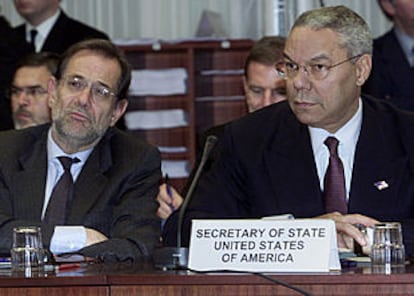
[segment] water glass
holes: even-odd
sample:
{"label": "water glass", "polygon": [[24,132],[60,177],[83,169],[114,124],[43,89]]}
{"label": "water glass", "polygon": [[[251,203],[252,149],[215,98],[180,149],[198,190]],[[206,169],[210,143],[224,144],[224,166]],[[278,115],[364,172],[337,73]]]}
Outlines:
{"label": "water glass", "polygon": [[12,271],[23,271],[26,275],[30,276],[33,271],[40,271],[43,269],[45,254],[43,247],[41,232],[40,227],[36,226],[21,226],[13,229],[13,244],[11,252]]}
{"label": "water glass", "polygon": [[373,271],[388,274],[395,270],[396,271],[404,268],[405,258],[405,252],[401,228],[401,224],[396,222],[389,222],[385,223],[376,224],[374,228],[373,241],[371,252],[371,259]]}

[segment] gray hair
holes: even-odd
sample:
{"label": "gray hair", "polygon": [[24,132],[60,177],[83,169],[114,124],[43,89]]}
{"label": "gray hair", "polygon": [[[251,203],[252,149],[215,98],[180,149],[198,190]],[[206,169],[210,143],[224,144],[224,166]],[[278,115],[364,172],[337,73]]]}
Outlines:
{"label": "gray hair", "polygon": [[299,16],[293,25],[292,30],[297,27],[308,27],[313,30],[329,29],[337,33],[339,38],[339,46],[347,50],[348,57],[352,57],[361,54],[372,54],[372,36],[369,27],[362,17],[360,16],[352,10],[344,6],[335,6],[331,7],[325,7],[308,11]]}

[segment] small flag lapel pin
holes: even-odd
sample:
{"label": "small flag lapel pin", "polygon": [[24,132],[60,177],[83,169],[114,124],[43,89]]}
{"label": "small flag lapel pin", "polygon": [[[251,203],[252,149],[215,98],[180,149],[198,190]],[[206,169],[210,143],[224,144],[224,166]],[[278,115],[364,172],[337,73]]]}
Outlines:
{"label": "small flag lapel pin", "polygon": [[389,184],[385,181],[378,181],[374,183],[374,185],[378,190],[382,190],[388,188],[389,186]]}

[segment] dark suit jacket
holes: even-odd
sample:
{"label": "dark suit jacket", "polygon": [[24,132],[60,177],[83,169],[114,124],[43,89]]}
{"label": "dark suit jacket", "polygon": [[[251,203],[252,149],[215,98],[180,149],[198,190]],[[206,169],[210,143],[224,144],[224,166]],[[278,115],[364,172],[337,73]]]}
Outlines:
{"label": "dark suit jacket", "polygon": [[0,67],[1,71],[0,80],[0,130],[13,129],[13,123],[11,114],[10,101],[6,97],[6,90],[10,85],[17,61],[24,54],[25,40],[18,38],[10,26],[8,22],[4,17],[0,16],[0,34],[1,38],[0,47]]}
{"label": "dark suit jacket", "polygon": [[[189,188],[194,179],[197,170],[200,165],[201,159],[204,152],[204,148],[206,141],[209,136],[215,136],[219,139],[222,134],[224,130],[225,124],[214,126],[205,131],[199,138],[197,142],[197,156],[196,161],[187,181],[181,193],[184,198],[187,194]],[[217,147],[217,142],[211,150],[205,163],[203,168],[201,176],[209,171],[212,165],[217,158],[218,154]]]}
{"label": "dark suit jacket", "polygon": [[[281,102],[252,113],[227,126],[219,142],[220,154],[209,173],[202,178],[185,216],[183,237],[188,241],[191,218],[257,218],[273,215],[291,213],[297,218],[312,217],[324,214],[324,204],[307,126],[299,123],[286,102]],[[363,119],[361,133],[357,144],[348,207],[349,213],[361,213],[385,221],[402,221],[406,246],[409,253],[414,252],[414,230],[413,226],[414,212],[414,138],[413,134],[414,122],[414,114],[401,112],[388,104],[365,98],[363,102]],[[176,213],[167,222],[164,229],[164,240],[167,245],[175,245],[176,235]],[[379,190],[373,184],[378,181],[386,181],[389,185],[387,189]]]}
{"label": "dark suit jacket", "polygon": [[408,61],[393,30],[391,30],[379,38],[374,40],[373,55],[373,64],[372,71],[367,81],[363,86],[363,92],[381,99],[385,99],[397,106],[404,109],[414,111],[414,67],[411,67]]}
{"label": "dark suit jacket", "polygon": [[[47,51],[56,53],[61,54],[69,47],[75,43],[86,39],[97,38],[109,39],[106,34],[95,29],[69,17],[62,11],[55,24],[46,39],[41,51]],[[25,38],[25,24],[17,26],[14,30],[18,33],[17,34],[23,38]],[[30,49],[27,47],[27,51]]]}
{"label": "dark suit jacket", "polygon": [[[123,261],[138,260],[151,255],[154,247],[159,242],[160,230],[160,220],[156,217],[158,185],[161,176],[160,167],[160,156],[157,149],[138,139],[116,129],[110,129],[94,149],[90,155],[75,183],[74,198],[68,213],[67,225],[81,225],[98,230],[107,236],[109,240],[83,249],[80,253],[88,256],[101,258],[106,261]],[[53,226],[42,223],[40,219],[44,199],[47,170],[47,135],[49,124],[36,127],[0,133],[0,251],[4,253],[10,249],[12,238],[12,228],[19,225],[41,225],[45,245],[49,247]]]}

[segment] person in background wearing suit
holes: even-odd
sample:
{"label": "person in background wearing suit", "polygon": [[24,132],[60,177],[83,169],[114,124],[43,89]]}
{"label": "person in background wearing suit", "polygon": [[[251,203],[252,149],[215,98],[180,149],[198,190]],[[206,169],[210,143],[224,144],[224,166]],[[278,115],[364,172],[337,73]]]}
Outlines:
{"label": "person in background wearing suit", "polygon": [[[283,50],[286,38],[277,36],[265,36],[255,43],[246,58],[244,66],[243,84],[248,112],[253,112],[269,105],[286,99],[286,93],[285,80],[278,75],[275,69],[275,64],[283,58]],[[157,213],[160,218],[165,219],[169,217],[173,210],[179,208],[183,201],[183,198],[173,186],[168,194],[166,184],[162,184],[157,198],[160,204]],[[201,143],[198,148],[200,152],[203,148],[204,142],[209,135],[214,135],[218,137],[222,134],[225,125],[220,125],[208,129],[203,135]],[[204,171],[208,171],[212,164],[216,158],[216,150],[213,150],[207,163],[205,164]],[[190,175],[189,180],[183,191],[183,195],[185,195],[196,171],[194,169]],[[197,168],[200,160],[200,155],[194,167]]]}
{"label": "person in background wearing suit", "polygon": [[[0,130],[7,130],[13,128],[13,124],[10,107],[10,104],[6,96],[6,91],[11,81],[16,64],[20,56],[24,55],[25,50],[23,50],[25,42],[22,38],[20,41],[14,32],[7,19],[0,14],[0,34],[1,38],[0,47],[0,67],[1,71],[0,80]],[[0,11],[1,13],[1,6]]]}
{"label": "person in background wearing suit", "polygon": [[[45,244],[53,253],[76,252],[88,257],[98,258],[106,262],[121,261],[137,261],[151,256],[154,246],[159,243],[160,229],[160,219],[156,216],[158,184],[161,177],[161,162],[159,150],[140,139],[114,128],[116,122],[127,109],[127,93],[131,78],[130,66],[121,51],[109,41],[101,39],[92,39],[77,43],[68,49],[63,56],[55,78],[50,79],[48,86],[52,123],[19,130],[6,131],[0,134],[0,253],[6,253],[11,249],[13,227],[21,225],[40,225]],[[61,190],[61,180],[64,176],[68,183],[64,195],[57,196],[55,191]],[[63,169],[65,160],[71,160],[73,167]],[[65,196],[67,201],[58,201]]]}
{"label": "person in background wearing suit", "polygon": [[[371,69],[372,39],[368,25],[358,14],[344,6],[334,6],[307,11],[296,20],[287,38],[284,54],[284,61],[277,65],[278,72],[286,78],[287,100],[249,114],[227,126],[219,142],[219,157],[209,172],[202,177],[185,214],[183,228],[183,245],[188,244],[191,220],[195,218],[255,218],[290,213],[297,218],[318,218],[331,219],[335,222],[339,247],[350,248],[347,238],[354,238],[362,247],[368,243],[355,224],[372,227],[379,221],[401,221],[407,254],[414,253],[414,151],[412,130],[414,126],[414,115],[400,110],[385,102],[361,96],[361,87],[368,77]],[[168,218],[164,228],[164,241],[166,245],[176,245],[177,211]],[[335,178],[338,182],[335,187],[326,177],[330,177],[334,162],[341,178]],[[328,146],[339,141],[337,156],[332,146],[330,153]]]}
{"label": "person in background wearing suit", "polygon": [[47,52],[29,54],[18,62],[9,91],[9,95],[12,111],[12,115],[15,129],[20,129],[50,122],[50,109],[48,105],[48,83],[51,77],[55,75],[59,61],[59,55]]}
{"label": "person in background wearing suit", "polygon": [[373,63],[371,74],[362,89],[363,93],[369,94],[381,99],[384,99],[397,106],[406,110],[414,111],[414,21],[414,1],[400,0],[378,0],[379,5],[386,16],[394,25],[392,29],[378,38],[374,40],[373,51]]}
{"label": "person in background wearing suit", "polygon": [[[28,43],[27,50],[31,52],[47,51],[61,54],[70,46],[75,43],[86,39],[97,38],[109,39],[106,34],[82,23],[67,16],[60,7],[60,0],[14,0],[14,4],[17,11],[20,15],[25,20],[24,24],[18,26],[14,29],[18,35],[25,39]],[[36,32],[34,39],[34,49],[30,44],[32,39],[31,32]]]}

